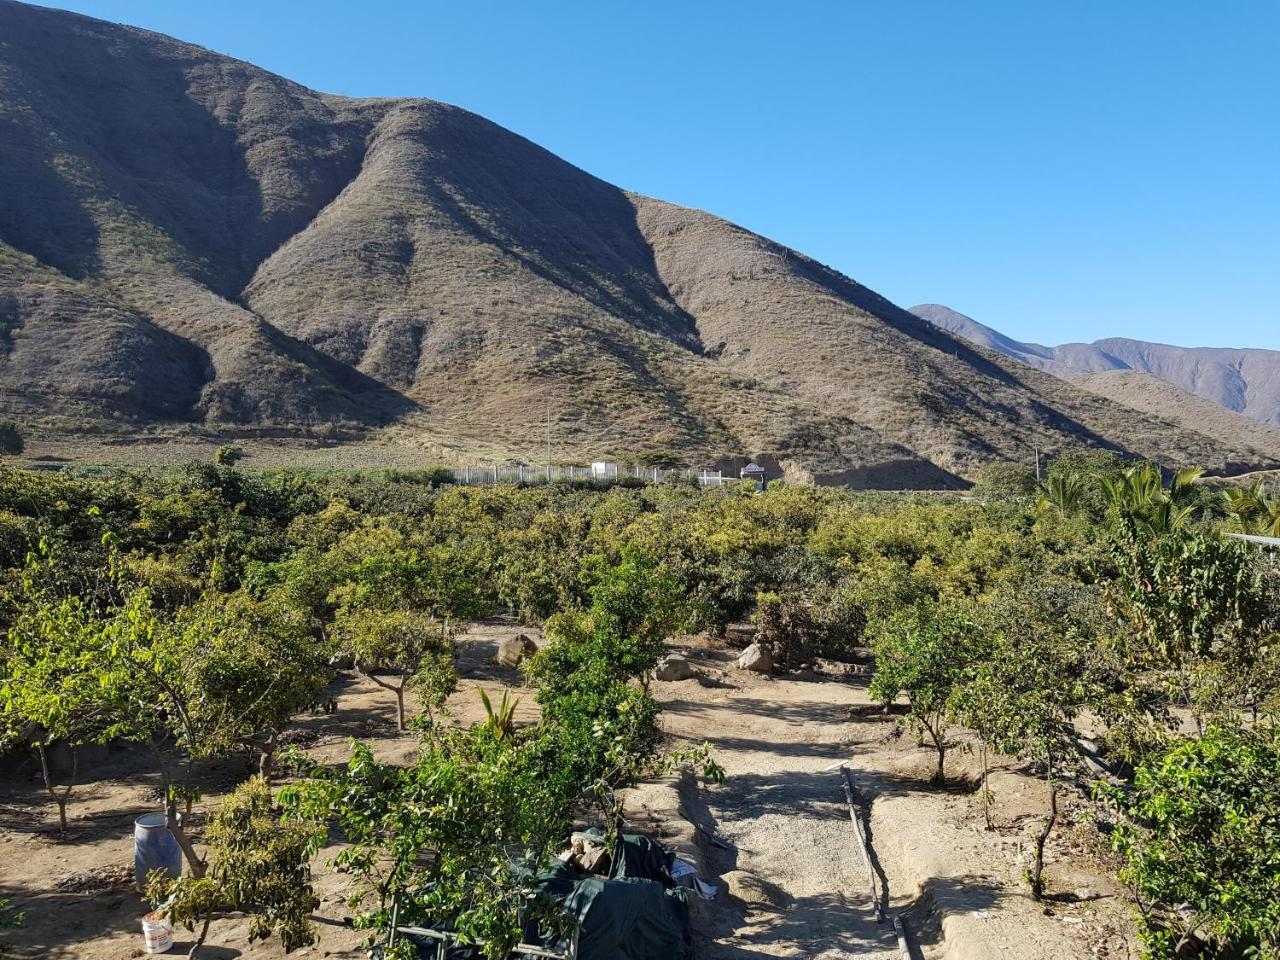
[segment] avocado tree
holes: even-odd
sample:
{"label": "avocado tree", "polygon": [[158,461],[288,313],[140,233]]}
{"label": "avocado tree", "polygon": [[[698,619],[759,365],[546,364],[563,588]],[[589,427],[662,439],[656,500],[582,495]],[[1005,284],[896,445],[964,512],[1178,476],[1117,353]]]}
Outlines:
{"label": "avocado tree", "polygon": [[[1033,896],[1040,900],[1044,890],[1044,849],[1059,817],[1059,784],[1079,750],[1072,722],[1083,707],[1099,702],[1112,685],[1108,660],[1095,643],[1100,613],[1095,591],[1077,586],[1023,584],[1014,593],[995,598],[982,617],[992,639],[989,654],[977,663],[953,697],[954,718],[974,730],[985,748],[1024,759],[1040,771],[1047,788],[1047,817],[1036,837],[1027,879]],[[989,799],[984,763],[984,797]]]}
{"label": "avocado tree", "polygon": [[270,776],[280,736],[298,713],[319,703],[326,693],[331,673],[327,649],[314,640],[304,616],[276,603],[256,600],[242,592],[206,599],[176,616],[174,644],[178,662],[169,683],[174,693],[167,698],[176,711],[180,702],[185,734],[198,754],[211,755],[242,747],[257,753],[260,776]]}
{"label": "avocado tree", "polygon": [[249,942],[278,934],[286,954],[316,942],[311,915],[320,903],[311,885],[309,858],[325,837],[319,825],[298,819],[283,820],[264,777],[253,777],[225,798],[207,828],[209,870],[204,876],[172,879],[157,870],[149,879],[147,897],[177,923],[197,934],[187,956],[194,959],[207,937],[210,924],[218,914],[233,912],[250,914]]}
{"label": "avocado tree", "polygon": [[335,620],[335,633],[340,642],[352,653],[356,669],[377,685],[393,693],[395,697],[397,730],[406,729],[405,693],[425,669],[438,677],[444,668],[442,661],[452,662],[452,627],[429,614],[402,609],[359,608],[341,608]]}
{"label": "avocado tree", "polygon": [[990,652],[990,639],[980,626],[973,605],[964,601],[924,599],[892,613],[873,626],[873,650],[877,667],[869,689],[872,698],[888,706],[901,695],[906,695],[908,723],[920,734],[927,736],[938,757],[933,782],[945,785],[945,761],[950,742],[949,731],[955,707],[953,700],[976,663]]}
{"label": "avocado tree", "polygon": [[[140,739],[131,689],[102,681],[99,671],[101,651],[120,625],[102,617],[78,597],[52,598],[41,594],[31,568],[23,580],[16,613],[5,642],[0,683],[0,720],[15,740],[30,742],[39,759],[44,787],[57,808],[61,830],[68,829],[67,807],[78,773],[77,750],[84,745],[122,739]],[[55,785],[47,750],[56,742],[69,748],[70,774],[61,786]]]}

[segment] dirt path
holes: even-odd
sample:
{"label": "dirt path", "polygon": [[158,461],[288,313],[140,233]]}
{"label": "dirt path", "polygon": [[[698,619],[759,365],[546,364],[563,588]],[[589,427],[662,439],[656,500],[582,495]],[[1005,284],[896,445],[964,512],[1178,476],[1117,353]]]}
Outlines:
{"label": "dirt path", "polygon": [[[759,957],[900,958],[891,924],[876,922],[869,900],[868,879],[848,816],[838,765],[847,764],[860,797],[870,805],[873,850],[890,893],[889,911],[905,917],[916,957],[926,960],[1056,960],[1130,956],[1122,893],[1086,844],[1095,827],[1067,822],[1050,850],[1050,888],[1056,897],[1045,905],[1031,900],[1021,877],[1026,835],[1037,825],[1044,798],[1039,781],[1007,768],[994,775],[1002,829],[987,831],[972,791],[938,792],[925,787],[933,757],[904,736],[855,680],[813,676],[790,679],[761,678],[732,669],[732,652],[694,645],[683,648],[705,673],[702,679],[656,685],[670,734],[709,741],[728,775],[722,787],[685,790],[683,813],[700,827],[705,872],[728,894],[699,910],[700,956],[714,960],[748,960]],[[973,758],[959,751],[950,764],[957,780],[973,773]]]}

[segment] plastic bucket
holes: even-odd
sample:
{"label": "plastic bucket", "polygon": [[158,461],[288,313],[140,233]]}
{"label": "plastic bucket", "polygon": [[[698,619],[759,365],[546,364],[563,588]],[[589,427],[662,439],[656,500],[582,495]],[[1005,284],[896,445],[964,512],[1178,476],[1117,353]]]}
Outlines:
{"label": "plastic bucket", "polygon": [[147,954],[166,953],[173,945],[174,927],[167,917],[153,913],[144,917],[142,922],[145,950]]}
{"label": "plastic bucket", "polygon": [[154,870],[161,870],[173,880],[181,876],[183,859],[181,850],[176,840],[167,828],[165,813],[154,813],[140,816],[135,821],[134,842],[135,862],[135,883],[140,891],[145,890],[147,875]]}

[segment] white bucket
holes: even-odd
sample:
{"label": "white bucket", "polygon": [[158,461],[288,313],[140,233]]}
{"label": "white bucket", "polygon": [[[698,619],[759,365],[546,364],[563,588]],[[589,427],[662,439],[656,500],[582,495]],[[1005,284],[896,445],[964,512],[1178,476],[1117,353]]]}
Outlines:
{"label": "white bucket", "polygon": [[142,925],[146,954],[166,953],[171,948],[173,944],[174,927],[167,917],[161,916],[155,917],[149,916],[142,919]]}

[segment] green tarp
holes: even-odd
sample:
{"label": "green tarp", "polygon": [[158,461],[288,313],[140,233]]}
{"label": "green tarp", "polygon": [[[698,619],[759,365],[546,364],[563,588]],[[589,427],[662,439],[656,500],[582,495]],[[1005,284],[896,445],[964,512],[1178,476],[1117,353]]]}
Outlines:
{"label": "green tarp", "polygon": [[[624,834],[614,848],[609,879],[581,874],[571,865],[558,861],[539,878],[538,889],[560,901],[566,911],[579,922],[578,960],[689,960],[692,956],[686,888],[676,886],[670,876],[671,857],[655,840],[641,834]],[[480,951],[469,947],[451,947],[448,953],[449,960],[480,960]],[[436,960],[436,942],[425,938],[417,941],[422,960]],[[530,929],[525,936],[528,943],[564,949],[565,943],[551,943]],[[586,834],[600,843],[600,833]]]}

